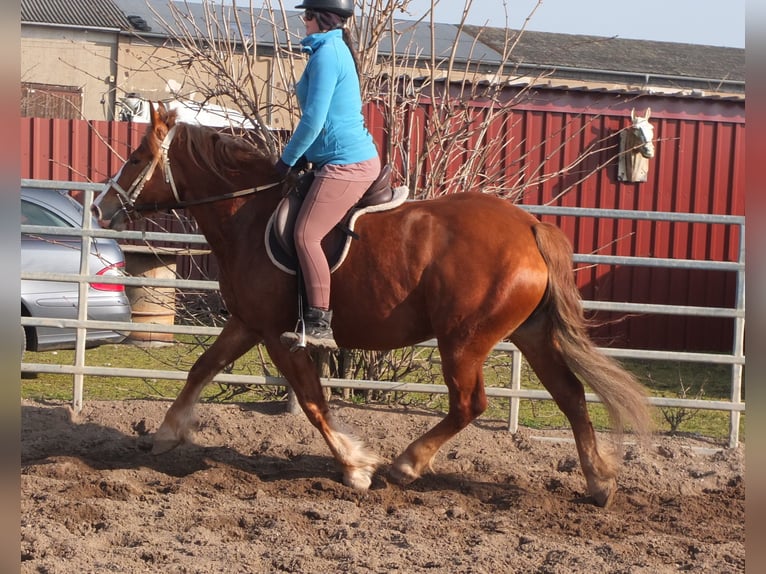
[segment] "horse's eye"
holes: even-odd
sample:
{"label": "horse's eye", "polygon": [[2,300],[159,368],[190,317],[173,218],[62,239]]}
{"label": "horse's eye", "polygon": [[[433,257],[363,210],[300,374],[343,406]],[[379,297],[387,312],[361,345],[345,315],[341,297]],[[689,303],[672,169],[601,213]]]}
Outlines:
{"label": "horse's eye", "polygon": [[129,160],[130,164],[132,165],[136,165],[138,164],[140,160],[137,157],[131,156]]}

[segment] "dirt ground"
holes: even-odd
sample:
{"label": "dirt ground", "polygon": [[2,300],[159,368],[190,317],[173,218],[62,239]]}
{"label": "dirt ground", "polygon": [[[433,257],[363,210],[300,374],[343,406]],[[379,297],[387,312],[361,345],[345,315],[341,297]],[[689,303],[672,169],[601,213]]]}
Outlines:
{"label": "dirt ground", "polygon": [[[435,460],[434,471],[404,489],[388,481],[385,466],[376,474],[369,492],[361,494],[342,485],[340,472],[320,436],[302,415],[285,415],[283,404],[201,404],[196,408],[201,422],[194,442],[158,457],[146,450],[170,403],[148,401],[86,402],[83,411],[75,417],[66,403],[22,402],[21,572],[52,573],[137,572],[190,573],[391,573],[588,573],[745,572],[745,449],[721,450],[709,442],[675,437],[656,437],[649,449],[626,446],[617,502],[607,510],[595,507],[585,496],[585,484],[570,433],[523,430],[514,436],[505,430],[503,421],[479,420],[444,447]],[[397,407],[362,407],[335,403],[336,416],[389,461],[438,420],[433,412]]]}

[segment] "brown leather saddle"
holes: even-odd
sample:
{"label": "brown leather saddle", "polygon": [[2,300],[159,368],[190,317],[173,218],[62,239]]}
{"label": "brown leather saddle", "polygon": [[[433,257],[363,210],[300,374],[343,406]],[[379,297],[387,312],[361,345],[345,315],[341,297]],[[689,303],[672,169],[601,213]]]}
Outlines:
{"label": "brown leather saddle", "polygon": [[[392,188],[390,184],[391,169],[389,165],[385,165],[376,179],[357,203],[331,231],[322,241],[322,246],[330,267],[333,271],[339,266],[348,250],[350,240],[359,237],[353,230],[353,221],[363,212],[391,209],[401,204],[406,198],[406,188]],[[299,267],[293,239],[295,225],[299,210],[314,179],[314,171],[308,171],[298,177],[295,183],[276,208],[266,227],[266,246],[272,261],[279,267],[288,272],[295,273]]]}

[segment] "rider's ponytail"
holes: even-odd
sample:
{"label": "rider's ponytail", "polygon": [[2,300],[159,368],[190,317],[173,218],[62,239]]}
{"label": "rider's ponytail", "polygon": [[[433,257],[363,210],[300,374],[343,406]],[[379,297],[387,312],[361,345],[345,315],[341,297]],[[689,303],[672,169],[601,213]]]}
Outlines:
{"label": "rider's ponytail", "polygon": [[358,77],[361,75],[360,69],[360,65],[357,52],[354,45],[351,35],[348,29],[344,25],[342,28],[343,39],[349,50],[351,54],[354,61]]}
{"label": "rider's ponytail", "polygon": [[327,31],[335,29],[341,29],[343,40],[349,49],[353,59],[358,76],[360,73],[360,66],[356,49],[348,29],[345,25],[348,19],[332,12],[315,10],[313,9],[320,31]]}

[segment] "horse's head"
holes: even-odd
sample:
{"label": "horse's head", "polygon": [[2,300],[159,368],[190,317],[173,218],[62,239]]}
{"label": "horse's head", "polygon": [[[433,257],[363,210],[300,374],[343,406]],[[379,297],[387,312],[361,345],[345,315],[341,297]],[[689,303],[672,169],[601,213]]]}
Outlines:
{"label": "horse's head", "polygon": [[647,108],[646,114],[642,117],[635,114],[635,109],[631,109],[631,116],[632,124],[629,129],[637,141],[636,145],[636,149],[643,157],[648,159],[654,156],[655,150],[653,141],[654,135],[654,129],[652,125],[649,121],[651,109]]}
{"label": "horse's head", "polygon": [[123,229],[128,221],[143,207],[162,204],[174,200],[179,201],[175,183],[169,168],[168,150],[177,128],[175,111],[168,111],[161,102],[155,106],[150,104],[151,122],[140,144],[130,155],[126,162],[114,177],[109,180],[106,187],[93,204],[93,212],[103,226],[115,229]]}

